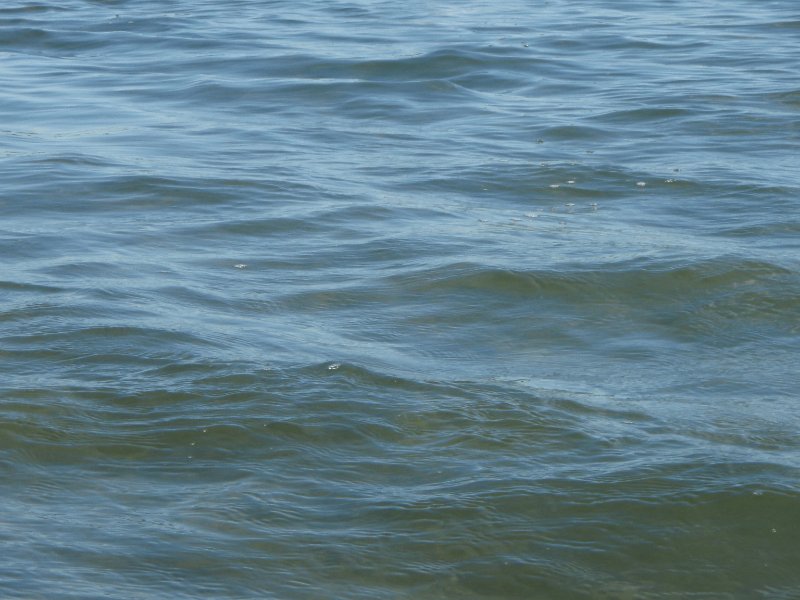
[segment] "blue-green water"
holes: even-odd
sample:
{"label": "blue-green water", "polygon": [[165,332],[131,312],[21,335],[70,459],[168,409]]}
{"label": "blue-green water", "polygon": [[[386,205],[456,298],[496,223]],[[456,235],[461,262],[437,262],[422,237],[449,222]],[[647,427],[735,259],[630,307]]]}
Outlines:
{"label": "blue-green water", "polygon": [[254,599],[797,600],[800,595],[800,18],[795,1],[530,0],[390,3],[377,0],[95,0],[7,0],[0,8],[0,597],[18,599]]}

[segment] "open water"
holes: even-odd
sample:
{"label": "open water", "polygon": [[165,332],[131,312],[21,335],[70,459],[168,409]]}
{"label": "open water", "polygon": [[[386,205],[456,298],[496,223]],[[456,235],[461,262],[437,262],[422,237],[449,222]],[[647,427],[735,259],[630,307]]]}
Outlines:
{"label": "open water", "polygon": [[671,600],[797,600],[800,594],[800,17],[796,0],[409,0],[5,0],[0,7],[0,597],[16,599]]}

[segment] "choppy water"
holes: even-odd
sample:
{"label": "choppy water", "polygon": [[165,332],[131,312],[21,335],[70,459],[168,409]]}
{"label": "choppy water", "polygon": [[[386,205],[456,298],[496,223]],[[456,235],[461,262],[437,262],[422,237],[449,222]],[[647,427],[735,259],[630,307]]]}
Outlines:
{"label": "choppy water", "polygon": [[8,0],[0,9],[0,592],[2,598],[550,599],[800,599],[800,375],[800,22],[795,1],[481,1],[277,0]]}

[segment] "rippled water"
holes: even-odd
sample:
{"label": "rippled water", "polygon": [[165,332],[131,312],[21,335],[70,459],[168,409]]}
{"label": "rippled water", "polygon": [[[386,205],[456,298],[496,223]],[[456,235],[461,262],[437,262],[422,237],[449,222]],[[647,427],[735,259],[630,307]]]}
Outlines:
{"label": "rippled water", "polygon": [[0,7],[0,590],[2,598],[551,599],[800,599],[800,420],[798,416],[800,347],[800,22],[794,0],[393,2],[374,0],[169,0],[12,0]]}

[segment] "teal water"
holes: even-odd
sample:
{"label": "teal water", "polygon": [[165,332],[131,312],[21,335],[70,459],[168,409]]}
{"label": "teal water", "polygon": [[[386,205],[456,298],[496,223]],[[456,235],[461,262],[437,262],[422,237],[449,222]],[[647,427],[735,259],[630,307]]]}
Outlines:
{"label": "teal water", "polygon": [[0,597],[18,599],[294,599],[793,600],[800,598],[800,254],[800,22],[795,1],[563,0],[386,3],[378,0],[167,0],[13,0],[0,6]]}

